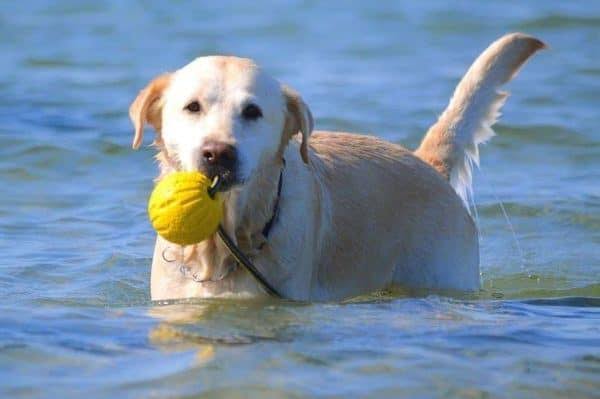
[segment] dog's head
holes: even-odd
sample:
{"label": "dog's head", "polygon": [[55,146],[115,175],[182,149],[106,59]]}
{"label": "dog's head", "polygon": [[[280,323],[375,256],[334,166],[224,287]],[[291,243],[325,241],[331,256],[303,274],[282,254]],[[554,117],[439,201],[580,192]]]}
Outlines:
{"label": "dog's head", "polygon": [[263,166],[281,159],[284,150],[292,136],[301,132],[300,156],[308,164],[307,142],[313,126],[313,120],[309,109],[297,93],[269,76],[250,60],[235,57],[211,56],[198,58],[176,72],[162,75],[154,79],[139,94],[130,107],[130,116],[136,129],[132,148],[138,148],[142,142],[145,122],[153,125],[157,133],[155,142],[178,170],[201,171],[211,178],[218,174],[222,179],[221,190],[227,190],[250,181]]}

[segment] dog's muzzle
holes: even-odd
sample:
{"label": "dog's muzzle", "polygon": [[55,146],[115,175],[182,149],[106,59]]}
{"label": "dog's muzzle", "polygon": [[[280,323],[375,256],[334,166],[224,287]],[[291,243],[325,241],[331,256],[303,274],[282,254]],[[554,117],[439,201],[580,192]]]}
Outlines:
{"label": "dog's muzzle", "polygon": [[202,149],[201,164],[201,170],[212,180],[214,177],[219,176],[219,191],[226,191],[239,182],[238,174],[239,164],[237,150],[233,145],[215,141],[209,141],[203,145]]}

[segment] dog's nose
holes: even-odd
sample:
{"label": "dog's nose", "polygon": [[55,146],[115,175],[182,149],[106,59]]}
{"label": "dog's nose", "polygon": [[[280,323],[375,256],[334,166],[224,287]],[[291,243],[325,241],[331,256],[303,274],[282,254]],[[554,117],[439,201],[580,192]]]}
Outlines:
{"label": "dog's nose", "polygon": [[234,171],[237,161],[237,152],[234,146],[225,143],[212,141],[204,144],[201,150],[202,152],[202,160],[205,165],[210,168],[214,168],[215,167],[229,171]]}
{"label": "dog's nose", "polygon": [[224,192],[238,182],[238,157],[236,148],[232,145],[216,141],[208,141],[201,147],[201,155],[202,169],[207,176],[212,179],[216,176],[220,176],[220,190]]}

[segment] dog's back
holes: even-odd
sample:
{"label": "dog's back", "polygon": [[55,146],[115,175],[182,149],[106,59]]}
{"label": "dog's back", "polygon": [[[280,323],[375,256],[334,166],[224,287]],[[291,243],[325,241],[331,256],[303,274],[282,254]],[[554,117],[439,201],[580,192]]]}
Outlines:
{"label": "dog's back", "polygon": [[[321,215],[318,231],[319,259],[314,287],[326,287],[327,296],[345,297],[394,284],[410,287],[445,289],[471,290],[479,288],[478,249],[477,233],[472,219],[456,193],[442,176],[410,151],[375,137],[343,133],[317,132],[311,139],[311,168],[324,192],[319,195]],[[317,291],[312,297],[321,298]]]}

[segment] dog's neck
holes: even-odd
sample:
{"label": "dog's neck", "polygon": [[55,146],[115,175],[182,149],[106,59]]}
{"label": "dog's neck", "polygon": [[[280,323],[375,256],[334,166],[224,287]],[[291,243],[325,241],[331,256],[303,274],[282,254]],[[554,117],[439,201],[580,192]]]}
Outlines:
{"label": "dog's neck", "polygon": [[223,227],[237,242],[241,249],[259,248],[264,242],[263,232],[266,226],[273,218],[277,205],[279,193],[278,188],[283,166],[283,160],[280,158],[263,162],[261,168],[253,173],[251,178],[240,187],[236,188],[224,194],[224,214]]}

